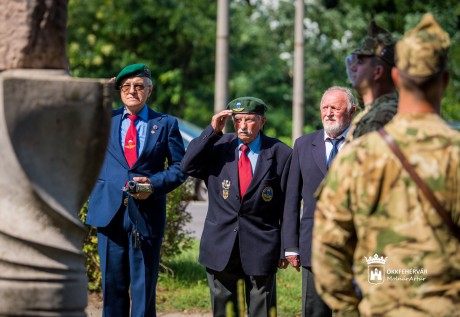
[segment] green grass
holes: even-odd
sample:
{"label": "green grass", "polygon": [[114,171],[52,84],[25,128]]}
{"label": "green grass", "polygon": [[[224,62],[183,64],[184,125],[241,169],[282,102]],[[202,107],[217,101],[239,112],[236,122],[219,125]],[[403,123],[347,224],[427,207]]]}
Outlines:
{"label": "green grass", "polygon": [[[165,271],[160,273],[157,290],[157,310],[164,312],[173,311],[196,312],[210,312],[211,310],[209,290],[207,284],[205,268],[198,263],[198,246],[199,242],[195,240],[192,249],[184,252],[180,255],[164,263],[173,273]],[[277,276],[277,290],[278,316],[283,317],[290,317],[301,316],[301,273],[290,267],[285,270],[279,270]]]}

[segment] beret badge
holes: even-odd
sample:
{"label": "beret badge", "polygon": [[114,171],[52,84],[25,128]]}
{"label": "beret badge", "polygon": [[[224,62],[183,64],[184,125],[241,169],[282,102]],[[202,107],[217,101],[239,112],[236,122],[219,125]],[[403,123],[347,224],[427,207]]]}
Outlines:
{"label": "beret badge", "polygon": [[242,106],[241,102],[238,102],[232,110],[235,112],[239,112],[244,111],[245,108],[243,107]]}

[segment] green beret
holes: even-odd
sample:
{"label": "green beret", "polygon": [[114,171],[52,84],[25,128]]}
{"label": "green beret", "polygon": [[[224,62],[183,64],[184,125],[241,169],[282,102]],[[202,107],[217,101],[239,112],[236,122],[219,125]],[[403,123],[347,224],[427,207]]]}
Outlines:
{"label": "green beret", "polygon": [[392,36],[391,33],[377,25],[375,21],[372,20],[368,29],[368,33],[362,40],[359,47],[350,54],[369,56],[376,56],[380,58],[391,66],[395,65],[394,64],[394,52],[395,40]]}
{"label": "green beret", "polygon": [[267,107],[264,102],[260,99],[253,97],[241,97],[231,101],[227,106],[227,109],[232,110],[233,114],[246,113],[253,113],[261,115],[264,115],[267,110]]}
{"label": "green beret", "polygon": [[419,24],[413,29],[406,32],[396,46],[396,65],[399,70],[411,77],[418,78],[426,78],[437,74],[446,69],[447,61],[448,50],[450,46],[450,37],[440,26],[434,18],[432,14],[425,14]]}
{"label": "green beret", "polygon": [[116,80],[115,89],[119,89],[121,85],[121,81],[126,78],[135,77],[146,77],[151,78],[151,72],[149,68],[144,64],[133,64],[123,68],[121,72],[117,75]]}

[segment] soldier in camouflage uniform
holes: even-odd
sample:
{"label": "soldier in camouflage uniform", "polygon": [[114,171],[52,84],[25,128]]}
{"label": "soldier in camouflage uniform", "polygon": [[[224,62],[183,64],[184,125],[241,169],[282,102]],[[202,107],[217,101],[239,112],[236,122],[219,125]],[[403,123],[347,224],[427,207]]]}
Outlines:
{"label": "soldier in camouflage uniform", "polygon": [[[460,244],[379,134],[374,131],[346,145],[333,162],[324,182],[317,191],[318,201],[315,213],[313,236],[313,267],[317,291],[337,316],[409,316],[413,317],[430,316],[460,316]],[[450,39],[430,14],[426,14],[414,29],[406,33],[396,46],[396,66],[391,73],[400,93],[397,115],[385,126],[385,130],[394,138],[406,157],[452,218],[455,225],[460,227],[460,133],[449,127],[439,115],[441,98],[449,80],[446,65]],[[354,278],[362,292],[362,300],[358,297],[352,283]]]}
{"label": "soldier in camouflage uniform", "polygon": [[394,65],[394,48],[395,40],[389,32],[382,28],[372,21],[369,27],[367,36],[362,41],[360,47],[351,53],[346,60],[347,74],[352,85],[364,103],[364,109],[355,117],[347,137],[348,142],[368,132],[376,130],[382,127],[391,120],[397,111],[398,97],[391,76],[391,69]]}

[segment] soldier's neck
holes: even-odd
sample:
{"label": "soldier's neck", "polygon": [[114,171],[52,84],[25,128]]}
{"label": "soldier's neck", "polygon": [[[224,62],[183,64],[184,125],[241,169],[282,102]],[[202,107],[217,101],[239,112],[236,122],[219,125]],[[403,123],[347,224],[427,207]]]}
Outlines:
{"label": "soldier's neck", "polygon": [[377,85],[370,89],[365,93],[362,96],[364,105],[365,104],[366,105],[373,102],[373,101],[382,96],[386,94],[393,93],[396,91],[394,87],[389,86],[385,86]]}
{"label": "soldier's neck", "polygon": [[403,90],[400,90],[399,94],[398,113],[402,114],[413,113],[440,113],[440,101],[436,103],[430,102],[414,94],[407,92]]}

